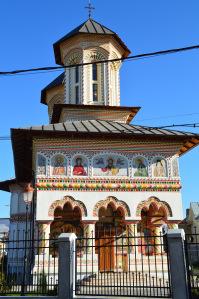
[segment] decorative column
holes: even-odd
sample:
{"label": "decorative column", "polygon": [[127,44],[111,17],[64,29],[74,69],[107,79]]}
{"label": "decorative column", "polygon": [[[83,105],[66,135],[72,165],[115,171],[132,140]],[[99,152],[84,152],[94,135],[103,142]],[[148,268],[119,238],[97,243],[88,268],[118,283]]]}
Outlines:
{"label": "decorative column", "polygon": [[96,221],[91,221],[87,220],[89,221],[84,220],[83,222],[84,226],[84,237],[87,238],[88,238],[87,243],[87,253],[91,253],[92,251],[92,245],[95,246],[95,225]]}
{"label": "decorative column", "polygon": [[163,237],[161,237],[161,227],[155,227],[154,232],[154,237],[155,235],[154,240],[155,241],[154,244],[155,242],[154,247],[154,254],[159,255],[163,254],[164,250],[163,245]]}

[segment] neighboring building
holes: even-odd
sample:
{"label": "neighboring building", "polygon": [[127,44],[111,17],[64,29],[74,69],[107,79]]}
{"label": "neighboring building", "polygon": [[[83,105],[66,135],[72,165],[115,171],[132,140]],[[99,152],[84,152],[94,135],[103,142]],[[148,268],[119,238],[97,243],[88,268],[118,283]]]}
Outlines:
{"label": "neighboring building", "polygon": [[186,217],[182,222],[180,225],[180,227],[184,228],[185,232],[188,234],[199,234],[199,202],[191,202],[190,204],[190,208],[186,210]]}
{"label": "neighboring building", "polygon": [[[74,232],[79,236],[104,236],[108,238],[115,234],[122,235],[127,233],[141,235],[159,234],[164,223],[170,228],[176,228],[183,218],[181,191],[181,184],[178,163],[178,158],[199,143],[199,135],[130,124],[134,117],[139,112],[140,107],[120,107],[120,81],[119,72],[122,62],[96,63],[103,60],[118,59],[128,57],[130,51],[118,35],[111,30],[89,18],[85,23],[80,25],[54,44],[55,59],[58,64],[68,66],[78,64],[70,68],[66,68],[64,73],[59,76],[45,88],[41,91],[41,103],[48,106],[50,125],[36,126],[11,130],[16,179],[0,183],[0,188],[11,193],[10,232],[19,231],[18,238],[22,238],[25,227],[26,212],[24,201],[24,189],[27,184],[32,183],[32,174],[34,170],[35,188],[33,214],[34,212],[35,227],[39,227],[41,231],[56,237],[62,232]],[[107,269],[117,267],[113,261],[107,261]],[[107,251],[102,251],[97,258],[102,261]],[[83,66],[77,66],[82,63],[94,63]]]}

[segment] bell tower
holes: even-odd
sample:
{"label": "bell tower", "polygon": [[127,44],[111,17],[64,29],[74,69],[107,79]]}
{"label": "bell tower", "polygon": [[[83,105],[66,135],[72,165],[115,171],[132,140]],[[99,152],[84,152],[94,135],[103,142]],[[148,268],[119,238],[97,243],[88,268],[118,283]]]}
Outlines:
{"label": "bell tower", "polygon": [[93,63],[82,66],[75,66],[70,68],[66,68],[65,73],[65,93],[64,102],[67,104],[74,104],[103,105],[120,106],[120,89],[119,70],[122,62],[102,63],[96,63],[103,61],[120,58],[128,56],[130,52],[121,40],[116,33],[95,21],[90,18],[88,20],[76,28],[54,44],[55,59],[57,63],[66,66],[85,63]]}
{"label": "bell tower", "polygon": [[[56,63],[60,65],[66,66],[64,73],[62,74],[42,90],[42,95],[41,102],[48,105],[49,115],[51,121],[55,104],[96,106],[106,106],[116,107],[120,106],[120,77],[119,73],[122,62],[117,60],[128,56],[131,52],[116,33],[104,26],[89,17],[87,21],[81,24],[59,40],[53,44]],[[107,61],[116,59],[116,61],[109,62]]]}

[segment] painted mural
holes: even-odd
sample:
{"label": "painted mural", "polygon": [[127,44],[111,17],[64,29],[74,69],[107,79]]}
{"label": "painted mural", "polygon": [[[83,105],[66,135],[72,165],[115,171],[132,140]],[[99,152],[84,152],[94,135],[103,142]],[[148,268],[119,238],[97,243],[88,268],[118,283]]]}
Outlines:
{"label": "painted mural", "polygon": [[166,161],[162,158],[155,158],[153,161],[153,176],[156,177],[166,177],[167,175],[167,168]]}
{"label": "painted mural", "polygon": [[87,176],[88,174],[88,163],[87,159],[83,156],[76,156],[73,160],[73,170],[72,174],[75,176]]}
{"label": "painted mural", "polygon": [[62,155],[61,154],[54,156],[52,159],[52,164],[51,162],[52,170],[52,175],[66,175],[67,173],[67,162],[66,158]]}
{"label": "painted mural", "polygon": [[96,176],[127,176],[128,174],[128,163],[126,159],[122,157],[116,155],[112,155],[104,154],[105,155],[100,155],[94,158],[93,163],[93,175]]}
{"label": "painted mural", "polygon": [[43,156],[39,154],[37,158],[37,175],[46,175],[46,158]]}
{"label": "painted mural", "polygon": [[133,161],[133,175],[136,177],[147,177],[148,175],[148,171],[147,162],[145,158],[141,157],[136,157]]}
{"label": "painted mural", "polygon": [[177,158],[174,158],[172,161],[172,176],[174,177],[178,177],[179,175],[179,171],[178,162]]}

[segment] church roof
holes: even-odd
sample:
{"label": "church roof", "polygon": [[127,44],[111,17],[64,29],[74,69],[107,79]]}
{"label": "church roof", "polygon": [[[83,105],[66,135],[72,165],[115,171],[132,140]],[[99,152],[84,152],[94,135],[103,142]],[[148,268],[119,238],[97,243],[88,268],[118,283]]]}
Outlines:
{"label": "church roof", "polygon": [[130,51],[123,41],[121,39],[115,32],[103,25],[90,18],[89,19],[68,33],[63,37],[53,44],[55,56],[56,63],[59,64],[63,64],[61,63],[60,50],[60,44],[66,40],[78,34],[91,34],[104,35],[113,36],[118,42],[126,51],[129,55]]}
{"label": "church roof", "polygon": [[46,87],[42,89],[41,94],[41,103],[46,104],[46,94],[47,90],[48,90],[55,87],[63,84],[64,76],[64,72],[62,73],[46,86]]}
{"label": "church roof", "polygon": [[126,135],[137,135],[160,136],[179,136],[184,137],[186,136],[199,138],[199,135],[192,133],[174,130],[159,129],[157,128],[129,124],[114,122],[116,121],[94,120],[87,120],[83,121],[67,121],[67,122],[51,124],[39,126],[33,126],[26,128],[12,129],[17,130],[33,132],[35,131],[50,132],[62,132],[93,133],[113,134]]}

